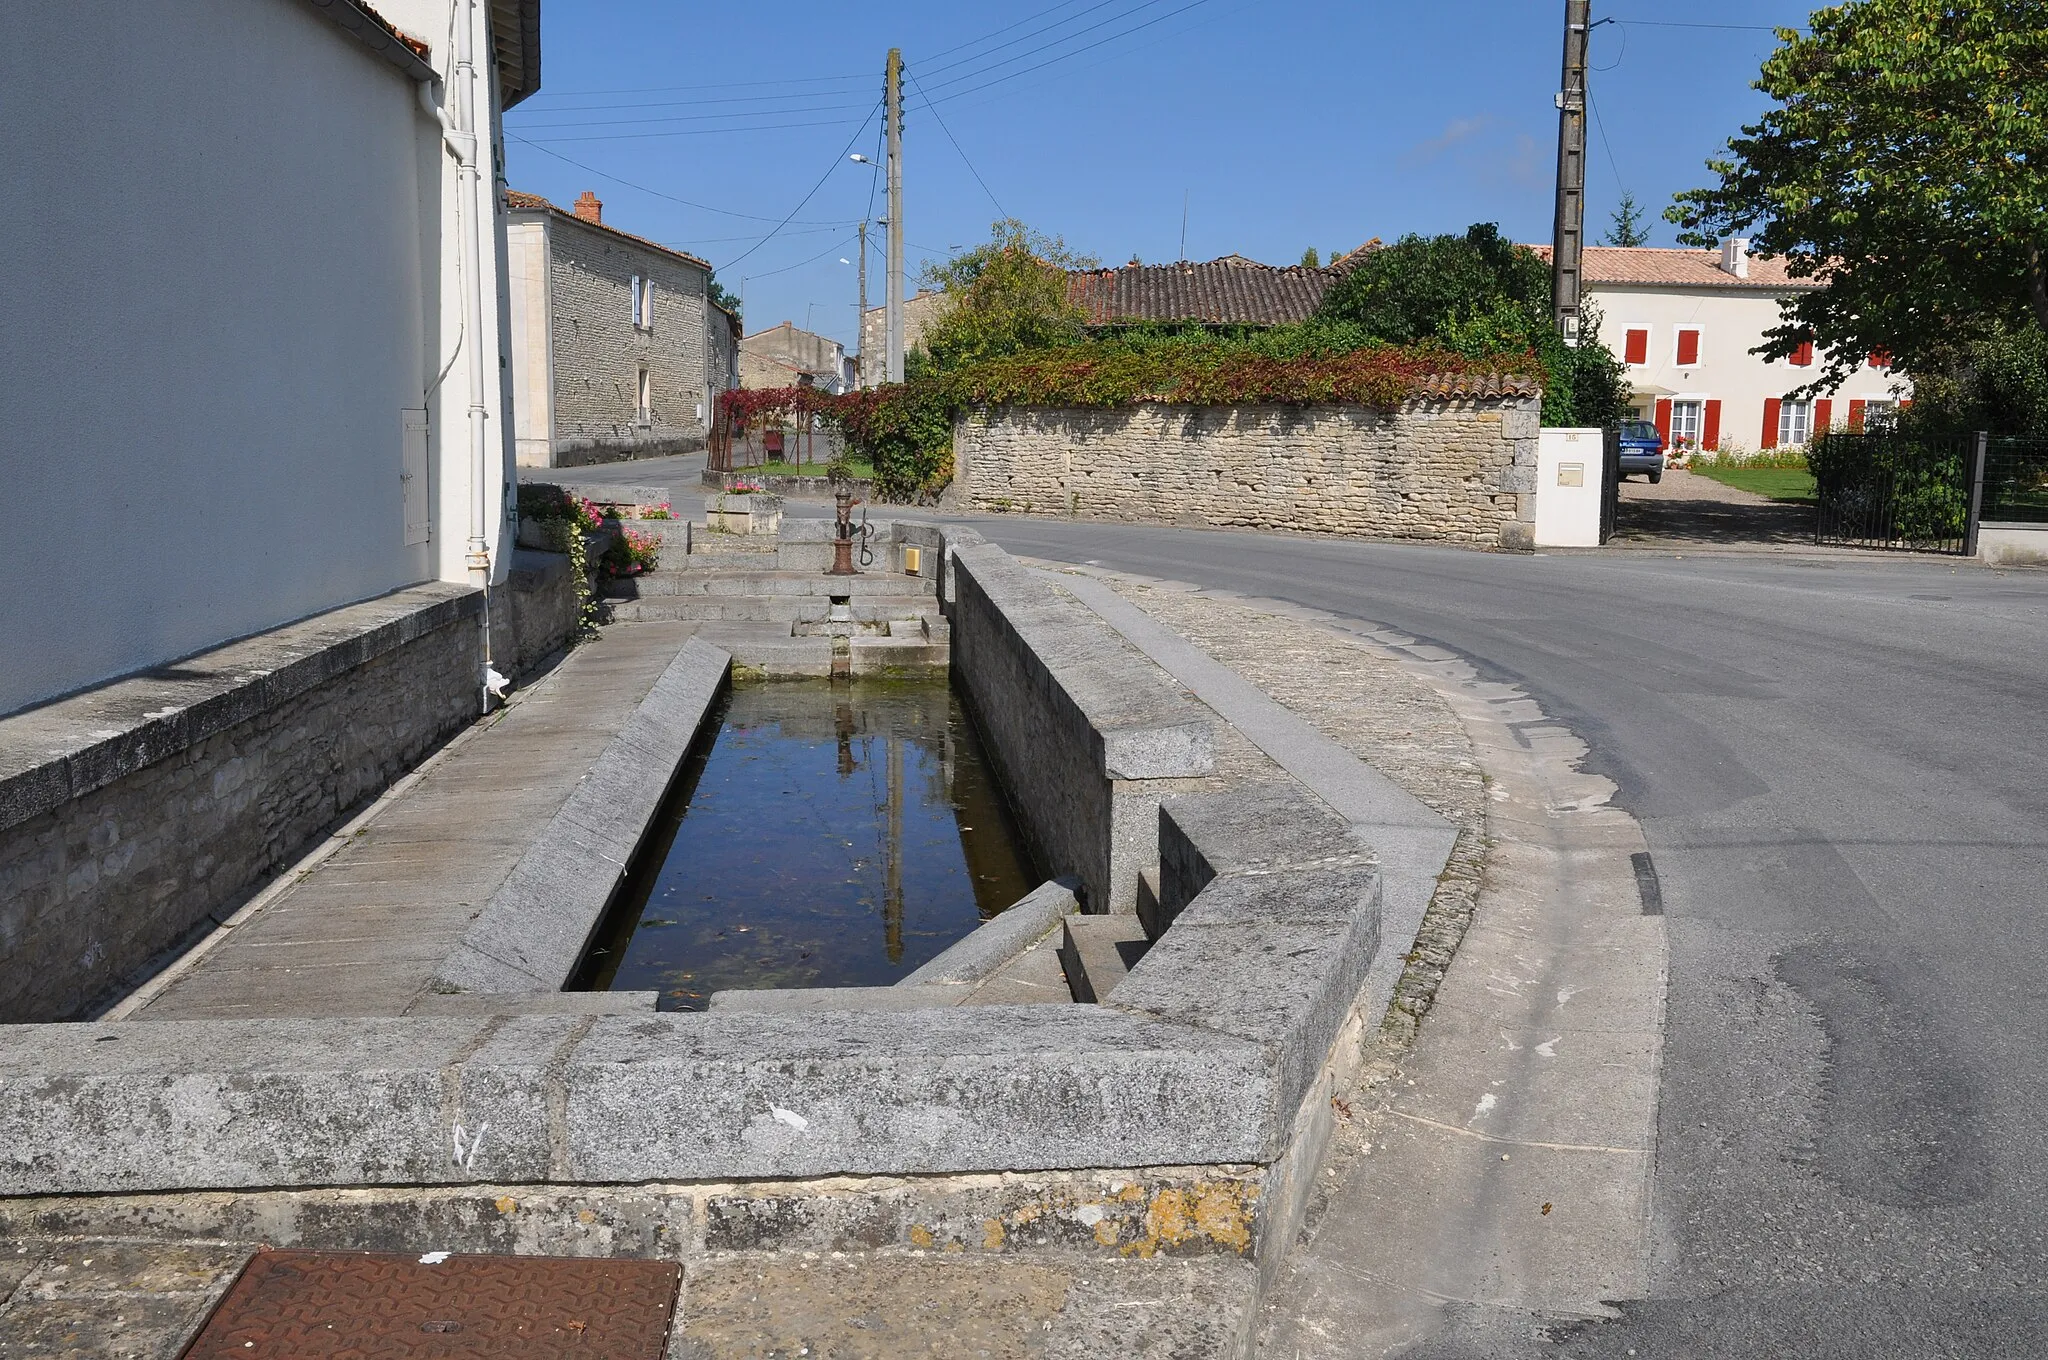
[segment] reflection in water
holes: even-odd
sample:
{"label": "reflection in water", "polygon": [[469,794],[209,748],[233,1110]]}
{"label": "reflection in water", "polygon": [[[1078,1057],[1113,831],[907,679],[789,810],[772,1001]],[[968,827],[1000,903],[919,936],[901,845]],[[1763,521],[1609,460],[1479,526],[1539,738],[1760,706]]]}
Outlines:
{"label": "reflection in water", "polygon": [[945,682],[815,682],[743,684],[733,688],[715,742],[692,756],[573,986],[593,990],[659,990],[663,1009],[702,1009],[713,991],[732,988],[889,985],[911,971],[1037,885],[972,725]]}

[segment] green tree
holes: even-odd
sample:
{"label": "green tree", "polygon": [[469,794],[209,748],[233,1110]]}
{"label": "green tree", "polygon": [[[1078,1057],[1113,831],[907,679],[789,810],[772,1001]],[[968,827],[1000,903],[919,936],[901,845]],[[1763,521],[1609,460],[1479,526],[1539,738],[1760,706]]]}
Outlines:
{"label": "green tree", "polygon": [[725,309],[736,319],[741,318],[741,308],[739,299],[727,290],[714,278],[707,278],[707,295],[710,302]]}
{"label": "green tree", "polygon": [[1321,260],[1317,249],[1312,246],[1305,250],[1300,260],[1300,266],[1309,269],[1316,269],[1321,267]]}
{"label": "green tree", "polygon": [[1582,343],[1570,346],[1557,333],[1551,319],[1551,272],[1548,264],[1533,251],[1504,240],[1495,224],[1476,224],[1463,235],[1405,236],[1394,244],[1371,252],[1327,292],[1316,317],[1320,324],[1353,327],[1365,340],[1406,345],[1433,341],[1470,358],[1527,348],[1536,354],[1545,384],[1542,419],[1551,426],[1608,426],[1624,417],[1629,395],[1623,367],[1599,340],[1599,315],[1593,308],[1581,319]]}
{"label": "green tree", "polygon": [[1826,345],[1830,358],[1809,390],[1831,390],[1873,350],[1888,351],[1900,367],[1917,374],[1953,369],[1963,346],[2048,323],[2048,0],[1854,0],[1813,12],[1809,37],[1784,28],[1755,85],[1778,104],[1728,143],[1730,155],[1707,162],[1719,183],[1679,195],[1665,216],[1683,229],[1681,240],[1698,246],[1747,232],[1760,253],[1784,257],[1792,276],[1819,280],[1823,287],[1788,301],[1759,354],[1782,358],[1810,337]]}
{"label": "green tree", "polygon": [[1094,268],[1098,261],[1072,252],[1060,238],[1033,231],[1016,218],[994,222],[990,241],[953,258],[925,267],[920,282],[944,291],[951,300],[946,310],[925,332],[923,343],[931,370],[943,372],[1025,350],[1074,343],[1086,337],[1085,312],[1068,298],[1068,269]]}
{"label": "green tree", "polygon": [[1640,247],[1648,244],[1648,235],[1642,224],[1643,213],[1632,194],[1624,191],[1611,217],[1611,224],[1604,243],[1609,246],[1628,247]]}

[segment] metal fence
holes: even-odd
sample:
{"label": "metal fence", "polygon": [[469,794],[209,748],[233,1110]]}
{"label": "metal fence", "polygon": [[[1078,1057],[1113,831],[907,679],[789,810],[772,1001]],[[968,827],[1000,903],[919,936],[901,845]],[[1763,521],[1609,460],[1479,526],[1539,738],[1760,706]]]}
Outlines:
{"label": "metal fence", "polygon": [[1620,462],[1620,431],[1617,426],[1603,430],[1603,493],[1598,540],[1604,546],[1612,537],[1618,524],[1619,488],[1621,479]]}
{"label": "metal fence", "polygon": [[1983,434],[1926,436],[1877,431],[1865,433],[1830,432],[1818,437],[1808,451],[1808,466],[1815,479],[1817,504],[1816,542],[1829,545],[1975,555],[1987,439]]}
{"label": "metal fence", "polygon": [[2048,438],[2005,438],[1990,438],[1987,442],[1981,500],[1981,521],[1992,523],[2048,524]]}

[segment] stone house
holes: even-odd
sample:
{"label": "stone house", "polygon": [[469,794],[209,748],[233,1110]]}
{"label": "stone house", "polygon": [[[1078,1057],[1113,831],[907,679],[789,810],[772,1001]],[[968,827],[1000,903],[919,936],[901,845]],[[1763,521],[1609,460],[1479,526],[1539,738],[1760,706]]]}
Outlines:
{"label": "stone house", "polygon": [[585,190],[569,212],[536,195],[507,191],[507,239],[516,451],[521,467],[564,467],[690,452],[703,447],[718,395],[735,384],[731,315],[710,299],[711,265],[703,259],[606,225],[600,200]]}
{"label": "stone house", "polygon": [[[1732,238],[1716,250],[1643,247],[1586,247],[1583,260],[1584,288],[1602,313],[1600,338],[1627,366],[1636,418],[1654,421],[1668,449],[1717,451],[1730,444],[1750,450],[1804,446],[1814,433],[1836,426],[1855,430],[1910,396],[1910,385],[1883,354],[1866,355],[1835,396],[1814,398],[1791,395],[1814,378],[1818,356],[1812,343],[1785,359],[1766,361],[1751,351],[1763,344],[1765,332],[1780,324],[1780,301],[1817,288],[1815,280],[1791,278],[1782,259],[1752,258],[1746,240]],[[1548,261],[1549,246],[1531,247]]]}
{"label": "stone house", "polygon": [[853,388],[853,365],[840,341],[796,327],[787,320],[774,327],[745,337],[740,347],[740,386],[750,389],[770,389],[808,384],[836,394]]}

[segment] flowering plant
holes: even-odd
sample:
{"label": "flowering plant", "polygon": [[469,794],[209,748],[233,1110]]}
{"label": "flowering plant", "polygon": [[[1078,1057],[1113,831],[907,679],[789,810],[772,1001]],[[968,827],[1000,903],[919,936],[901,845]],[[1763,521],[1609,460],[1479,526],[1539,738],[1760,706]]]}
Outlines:
{"label": "flowering plant", "polygon": [[727,494],[759,494],[764,492],[764,488],[756,484],[743,479],[735,481],[725,489]]}
{"label": "flowering plant", "polygon": [[674,518],[670,501],[663,501],[657,506],[649,508],[643,511],[640,518],[650,520],[668,520]]}

